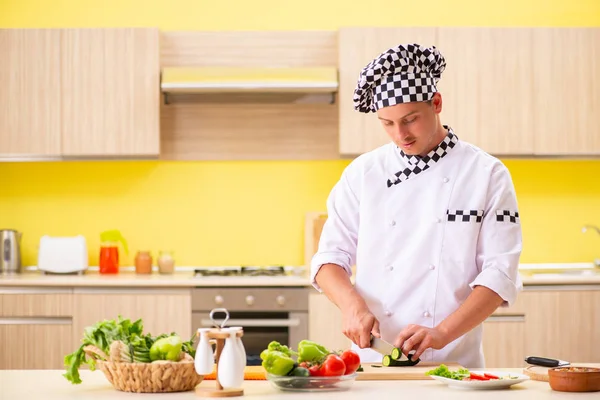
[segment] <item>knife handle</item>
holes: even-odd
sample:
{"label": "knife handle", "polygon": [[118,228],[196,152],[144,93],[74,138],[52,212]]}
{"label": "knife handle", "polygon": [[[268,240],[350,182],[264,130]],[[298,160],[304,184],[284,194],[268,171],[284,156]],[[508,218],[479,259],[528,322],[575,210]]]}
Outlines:
{"label": "knife handle", "polygon": [[533,365],[537,365],[547,367],[556,367],[560,364],[559,360],[555,359],[531,356],[532,357],[527,357],[525,360],[526,362]]}

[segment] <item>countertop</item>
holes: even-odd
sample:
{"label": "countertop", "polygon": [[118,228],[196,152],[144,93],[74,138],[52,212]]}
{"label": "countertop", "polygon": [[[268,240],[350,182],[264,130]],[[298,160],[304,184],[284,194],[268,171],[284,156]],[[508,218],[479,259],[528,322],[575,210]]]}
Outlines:
{"label": "countertop", "polygon": [[[598,399],[598,393],[566,393],[553,391],[548,383],[530,380],[514,385],[509,389],[486,391],[453,389],[440,382],[432,380],[418,380],[412,381],[405,380],[401,381],[356,381],[350,389],[344,392],[304,393],[283,392],[273,387],[267,381],[243,381],[244,396],[239,399],[287,399],[291,398],[332,399],[341,399],[348,400],[369,398],[380,399],[417,398],[421,400],[428,399],[444,399],[448,400],[461,399],[481,399],[484,394],[487,400],[499,399],[504,400],[585,399]],[[136,399],[153,399],[158,398],[162,400],[181,399],[201,399],[193,391],[178,393],[142,394],[120,392],[114,389],[101,371],[81,370],[82,383],[74,386],[62,376],[63,370],[10,370],[0,372],[0,399],[55,400],[82,399],[107,400]],[[214,387],[215,380],[202,381],[197,387]],[[522,369],[501,369],[505,371],[522,373]]]}
{"label": "countertop", "polygon": [[[43,274],[37,271],[26,271],[20,274],[8,275],[0,275],[0,287],[99,287],[142,287],[165,288],[178,288],[239,286],[269,286],[302,287],[312,286],[305,270],[302,275],[290,275],[277,277],[261,276],[194,277],[193,267],[184,267],[172,274],[160,274],[156,271],[148,275],[136,274],[133,270],[125,268],[120,273],[112,275],[100,275],[97,270],[91,269],[80,275],[71,275]],[[519,269],[524,286],[569,285],[600,285],[600,268],[594,268],[592,264],[522,264]]]}

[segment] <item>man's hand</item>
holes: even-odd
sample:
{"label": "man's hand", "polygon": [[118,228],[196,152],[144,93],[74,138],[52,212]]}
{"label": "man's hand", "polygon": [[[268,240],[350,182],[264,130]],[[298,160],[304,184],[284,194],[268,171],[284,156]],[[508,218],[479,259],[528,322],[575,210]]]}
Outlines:
{"label": "man's hand", "polygon": [[360,348],[366,348],[370,347],[370,338],[371,334],[380,338],[379,323],[373,314],[372,314],[364,303],[348,308],[343,314],[343,333]]}
{"label": "man's hand", "polygon": [[411,356],[411,360],[417,360],[423,353],[426,349],[431,348],[438,350],[444,348],[449,342],[447,334],[438,328],[430,328],[418,325],[411,324],[401,331],[394,343],[395,346],[401,349],[406,356],[413,350],[416,352]]}

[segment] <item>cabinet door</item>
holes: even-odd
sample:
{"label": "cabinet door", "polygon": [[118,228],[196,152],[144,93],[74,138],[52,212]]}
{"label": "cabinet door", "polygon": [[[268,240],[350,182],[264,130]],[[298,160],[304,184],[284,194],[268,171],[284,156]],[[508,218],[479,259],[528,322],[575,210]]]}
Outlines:
{"label": "cabinet door", "polygon": [[600,290],[565,290],[564,286],[555,288],[527,293],[526,344],[526,351],[528,355],[556,358],[573,362],[600,362],[600,348],[597,343],[600,336]]}
{"label": "cabinet door", "polygon": [[533,117],[535,124],[536,153],[542,155],[600,155],[600,128],[597,119],[600,114],[600,28],[539,28],[534,31],[532,53],[534,62],[532,66],[533,88],[534,98]]}
{"label": "cabinet door", "polygon": [[522,315],[513,316],[507,315],[492,315],[483,323],[483,343],[486,368],[518,368],[523,366],[525,355],[525,317]]}
{"label": "cabinet door", "polygon": [[8,156],[59,156],[61,151],[60,119],[61,115],[60,87],[61,83],[60,68],[60,34],[58,30],[44,29],[0,29],[0,154]]}
{"label": "cabinet door", "polygon": [[192,335],[191,320],[192,316],[191,307],[191,294],[190,289],[135,289],[84,288],[75,290],[74,301],[73,334],[74,345],[81,340],[85,328],[105,319],[116,320],[120,314],[124,318],[128,318],[134,321],[141,318],[143,322],[144,332],[155,336],[164,333],[176,332],[185,341],[190,339]]}
{"label": "cabinet door", "polygon": [[398,44],[416,42],[425,45],[435,45],[436,28],[340,28],[338,39],[339,47],[338,51],[339,63],[339,151],[342,156],[354,156],[372,150],[391,141],[374,113],[364,114],[354,110],[352,99],[360,71],[370,62],[381,53]]}
{"label": "cabinet door", "polygon": [[70,156],[158,156],[160,147],[159,128],[160,75],[158,29],[65,29],[62,35],[62,121],[63,155]]}
{"label": "cabinet door", "polygon": [[23,318],[11,317],[0,317],[0,369],[64,369],[63,363],[64,357],[74,351],[71,335],[72,331],[71,317],[27,317]]}
{"label": "cabinet door", "polygon": [[332,350],[341,350],[349,348],[352,342],[342,333],[342,318],[340,310],[323,294],[316,292],[309,295],[309,339],[317,342]]}
{"label": "cabinet door", "polygon": [[440,79],[438,87],[443,99],[442,122],[452,126],[459,138],[473,144],[494,155],[534,154],[534,114],[533,98],[539,96],[532,88],[532,65],[539,62],[532,56],[532,30],[528,28],[473,28],[449,27],[439,29],[437,43],[438,48],[446,60],[447,66]]}

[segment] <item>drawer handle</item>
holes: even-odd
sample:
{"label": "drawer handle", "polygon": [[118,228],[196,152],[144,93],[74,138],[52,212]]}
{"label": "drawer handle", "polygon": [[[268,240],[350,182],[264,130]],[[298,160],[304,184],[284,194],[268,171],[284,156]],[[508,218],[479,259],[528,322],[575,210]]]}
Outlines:
{"label": "drawer handle", "polygon": [[[292,318],[288,319],[229,319],[227,326],[255,327],[295,327],[300,325],[300,320],[296,318]],[[210,319],[201,319],[201,326],[215,326]]]}
{"label": "drawer handle", "polygon": [[21,317],[9,318],[0,318],[0,325],[71,325],[73,319],[69,318],[59,318],[47,317],[25,318]]}
{"label": "drawer handle", "polygon": [[523,315],[491,315],[484,321],[487,322],[524,322],[525,320],[525,316]]}
{"label": "drawer handle", "polygon": [[250,306],[254,305],[255,301],[255,300],[254,296],[250,295],[248,295],[245,300],[246,300],[246,304]]}

